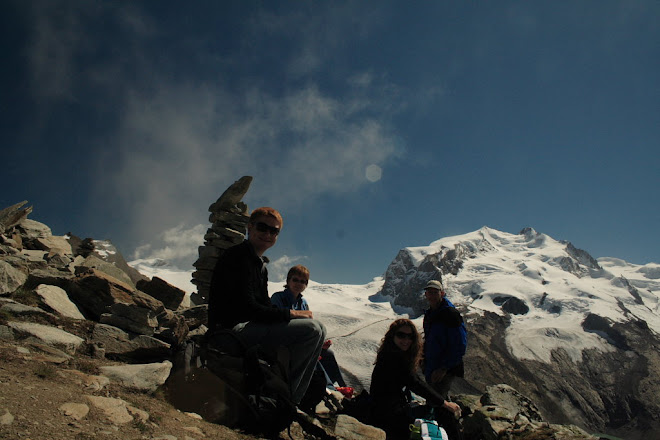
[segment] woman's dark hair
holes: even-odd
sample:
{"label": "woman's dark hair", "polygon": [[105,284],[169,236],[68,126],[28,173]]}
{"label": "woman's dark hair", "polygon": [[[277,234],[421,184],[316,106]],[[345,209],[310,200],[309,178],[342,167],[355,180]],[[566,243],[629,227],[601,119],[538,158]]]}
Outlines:
{"label": "woman's dark hair", "polygon": [[[390,326],[384,337],[382,338],[380,346],[378,349],[376,363],[380,359],[383,353],[399,352],[405,357],[411,372],[415,370],[420,363],[422,350],[421,349],[421,337],[415,325],[411,320],[402,318],[394,321]],[[413,336],[413,340],[409,349],[403,353],[394,343],[395,334],[403,327],[408,327],[411,331]]]}

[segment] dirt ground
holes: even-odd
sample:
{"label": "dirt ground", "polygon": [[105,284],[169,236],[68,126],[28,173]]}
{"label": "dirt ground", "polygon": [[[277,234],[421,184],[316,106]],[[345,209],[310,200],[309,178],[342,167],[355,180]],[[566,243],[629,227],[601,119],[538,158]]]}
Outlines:
{"label": "dirt ground", "polygon": [[[110,361],[96,359],[83,355],[61,363],[51,355],[41,352],[27,341],[0,341],[0,439],[42,440],[79,440],[104,439],[131,440],[135,439],[188,440],[212,439],[251,440],[255,437],[235,431],[224,426],[210,423],[177,410],[164,400],[162,392],[157,392],[151,395],[127,389],[111,384],[99,391],[91,391],[71,377],[65,370],[78,370],[89,375],[98,373],[98,366],[117,364]],[[146,422],[138,419],[124,424],[112,423],[103,411],[91,405],[86,395],[93,395],[123,399],[130,405],[147,412],[149,416]],[[66,403],[83,403],[89,405],[89,413],[79,420],[65,414],[60,407]],[[291,430],[294,440],[305,438],[295,425]],[[290,438],[285,432],[282,438]]]}

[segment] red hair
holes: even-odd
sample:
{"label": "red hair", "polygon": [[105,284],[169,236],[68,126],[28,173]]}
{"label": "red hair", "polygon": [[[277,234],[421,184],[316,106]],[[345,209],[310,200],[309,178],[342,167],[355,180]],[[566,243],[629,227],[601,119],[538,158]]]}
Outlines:
{"label": "red hair", "polygon": [[274,218],[278,221],[280,225],[280,230],[283,225],[283,220],[281,214],[276,210],[270,207],[261,207],[252,211],[249,221],[251,224],[255,224],[258,218],[263,217],[270,217]]}
{"label": "red hair", "polygon": [[286,287],[288,287],[288,284],[293,275],[297,275],[307,280],[309,280],[310,272],[305,266],[301,265],[297,265],[290,268],[287,275],[285,288]]}

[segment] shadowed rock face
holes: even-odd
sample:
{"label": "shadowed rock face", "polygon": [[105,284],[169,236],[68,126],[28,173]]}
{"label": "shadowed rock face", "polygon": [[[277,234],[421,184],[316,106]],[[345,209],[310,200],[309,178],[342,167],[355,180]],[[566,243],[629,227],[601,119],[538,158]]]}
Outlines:
{"label": "shadowed rock face", "polygon": [[554,423],[574,423],[593,432],[605,432],[628,439],[648,438],[648,433],[660,430],[660,354],[658,350],[660,340],[649,332],[644,322],[608,323],[600,318],[590,318],[590,323],[599,322],[599,330],[613,335],[613,343],[626,349],[618,348],[614,351],[605,353],[593,349],[584,351],[581,362],[574,363],[563,349],[554,350],[550,363],[517,359],[510,354],[503,337],[509,324],[508,318],[488,312],[481,316],[470,316],[468,320],[468,349],[465,359],[465,380],[456,384],[455,391],[461,393],[472,387],[483,392],[491,384],[506,383],[531,399],[536,405],[545,420]]}

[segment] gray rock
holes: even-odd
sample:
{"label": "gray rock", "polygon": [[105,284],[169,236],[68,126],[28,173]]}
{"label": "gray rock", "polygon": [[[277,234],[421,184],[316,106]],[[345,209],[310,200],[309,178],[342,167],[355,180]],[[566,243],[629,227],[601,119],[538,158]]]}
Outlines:
{"label": "gray rock", "polygon": [[65,237],[57,236],[50,236],[46,237],[39,237],[33,241],[34,245],[37,249],[43,250],[51,254],[57,254],[72,255],[72,251],[71,246],[68,241]]}
{"label": "gray rock", "polygon": [[26,262],[31,263],[42,263],[45,267],[45,260],[48,252],[42,250],[28,249],[23,249],[19,254]]}
{"label": "gray rock", "polygon": [[11,425],[14,421],[14,416],[7,410],[5,410],[5,413],[1,416],[0,417],[0,425]]}
{"label": "gray rock", "polygon": [[30,239],[44,238],[52,236],[52,232],[50,228],[46,225],[37,221],[25,218],[24,218],[16,225],[22,232],[23,237]]}
{"label": "gray rock", "polygon": [[149,392],[155,391],[159,386],[163,385],[169,376],[172,366],[171,361],[165,361],[160,363],[107,366],[100,367],[102,374],[108,377],[113,381],[127,387]]}
{"label": "gray rock", "polygon": [[209,285],[211,281],[213,273],[212,270],[196,270],[192,275],[192,280],[193,284],[200,285],[200,284]]}
{"label": "gray rock", "polygon": [[37,307],[29,306],[20,303],[14,302],[4,303],[0,308],[3,311],[13,316],[20,316],[39,315],[51,318],[55,318],[55,315],[47,312]]}
{"label": "gray rock", "polygon": [[89,406],[85,404],[70,402],[68,402],[61,405],[59,409],[64,415],[72,418],[79,421],[86,417],[89,412]]}
{"label": "gray rock", "polygon": [[56,286],[41,284],[35,289],[35,293],[39,296],[46,305],[56,312],[63,316],[75,319],[85,319],[85,318],[77,307],[69,298],[66,292],[61,288]]}
{"label": "gray rock", "polygon": [[189,332],[189,329],[185,319],[181,316],[176,314],[170,310],[165,309],[165,312],[158,316],[159,327],[154,336],[176,346],[180,345],[186,338]]}
{"label": "gray rock", "polygon": [[0,295],[5,295],[13,292],[25,283],[28,277],[26,273],[16,268],[10,264],[0,259]]}
{"label": "gray rock", "polygon": [[124,330],[149,336],[153,335],[158,325],[158,321],[155,314],[152,310],[134,305],[121,303],[114,303],[110,308],[110,313],[105,313],[100,316],[99,322],[117,327]]}
{"label": "gray rock", "polygon": [[135,291],[134,287],[96,269],[87,269],[87,271],[70,280],[64,288],[67,292],[69,297],[85,315],[99,321],[101,315],[107,312],[109,307],[116,303],[134,304],[133,295]]}
{"label": "gray rock", "polygon": [[191,331],[189,331],[187,337],[200,336],[204,335],[207,332],[208,328],[204,325],[202,325],[197,328]]}
{"label": "gray rock", "polygon": [[104,376],[96,375],[89,375],[77,370],[60,370],[56,373],[67,381],[78,384],[85,388],[86,391],[90,392],[94,392],[102,390],[110,383],[110,379]]}
{"label": "gray rock", "polygon": [[368,425],[363,424],[354,418],[344,414],[338,415],[334,433],[338,437],[347,440],[361,440],[366,439],[381,440],[385,440],[386,436],[385,432],[378,428]]}
{"label": "gray rock", "polygon": [[133,418],[129,413],[127,407],[129,406],[123,399],[87,395],[86,397],[93,406],[101,410],[110,421],[112,424],[120,425],[132,422]]}
{"label": "gray rock", "polygon": [[70,271],[65,269],[63,270],[47,265],[42,266],[40,265],[36,267],[31,266],[27,281],[25,282],[24,287],[28,289],[33,289],[42,284],[59,286],[64,288],[70,280],[74,278],[74,276]]}
{"label": "gray rock", "polygon": [[62,253],[55,253],[51,252],[46,256],[46,260],[49,266],[53,266],[59,270],[65,270],[72,274],[75,273],[75,268],[71,266],[73,260],[71,255],[66,255]]}
{"label": "gray rock", "polygon": [[153,360],[167,358],[170,354],[170,345],[160,340],[148,336],[131,334],[113,326],[102,324],[96,324],[92,332],[91,341],[92,345],[104,347],[106,357],[112,358],[139,361]]}
{"label": "gray rock", "polygon": [[11,321],[7,325],[12,328],[17,335],[25,337],[33,336],[45,343],[58,347],[62,347],[67,353],[72,354],[83,344],[84,340],[81,338],[57,328],[36,323]]}
{"label": "gray rock", "polygon": [[153,277],[151,281],[142,280],[138,282],[136,287],[141,291],[162,302],[167,309],[173,310],[177,310],[181,304],[185,295],[184,291],[170,284],[164,280],[158,277]]}
{"label": "gray rock", "polygon": [[32,212],[33,208],[29,207],[24,209],[20,209],[27,203],[27,201],[23,201],[16,204],[0,210],[0,234],[4,234],[8,230],[13,227],[26,218]]}
{"label": "gray rock", "polygon": [[12,330],[9,326],[4,325],[0,325],[0,340],[10,341],[14,340],[14,334]]}
{"label": "gray rock", "polygon": [[135,285],[131,278],[122,269],[118,268],[115,264],[105,261],[94,255],[90,255],[78,266],[82,268],[92,268],[104,273],[134,288],[135,288]]}
{"label": "gray rock", "polygon": [[181,311],[177,313],[184,317],[188,326],[191,331],[202,325],[208,326],[208,304],[203,304],[201,305],[192,307]]}
{"label": "gray rock", "polygon": [[140,280],[147,280],[148,278],[129,265],[119,250],[108,240],[94,240],[90,238],[83,240],[71,234],[68,234],[75,255],[86,257],[92,256],[111,264],[125,273],[132,281],[132,286]]}
{"label": "gray rock", "polygon": [[[214,269],[218,259],[217,257],[201,257],[192,265],[198,270],[206,270],[212,272]],[[217,249],[216,247],[212,249]]]}
{"label": "gray rock", "polygon": [[223,224],[233,229],[240,230],[244,230],[249,220],[249,216],[245,214],[241,213],[237,213],[226,211],[218,211],[216,212],[212,212],[209,217],[209,222],[213,224]]}
{"label": "gray rock", "polygon": [[252,176],[243,176],[232,184],[219,198],[218,200],[209,207],[209,212],[220,212],[218,211],[228,210],[239,203],[248,190],[253,178]]}
{"label": "gray rock", "polygon": [[36,357],[47,362],[58,364],[62,364],[71,360],[72,356],[52,346],[34,341],[28,343],[28,345],[33,352],[36,353]]}
{"label": "gray rock", "polygon": [[19,253],[20,252],[20,248],[18,248],[15,246],[8,244],[4,243],[0,243],[0,256],[5,255],[15,255]]}

